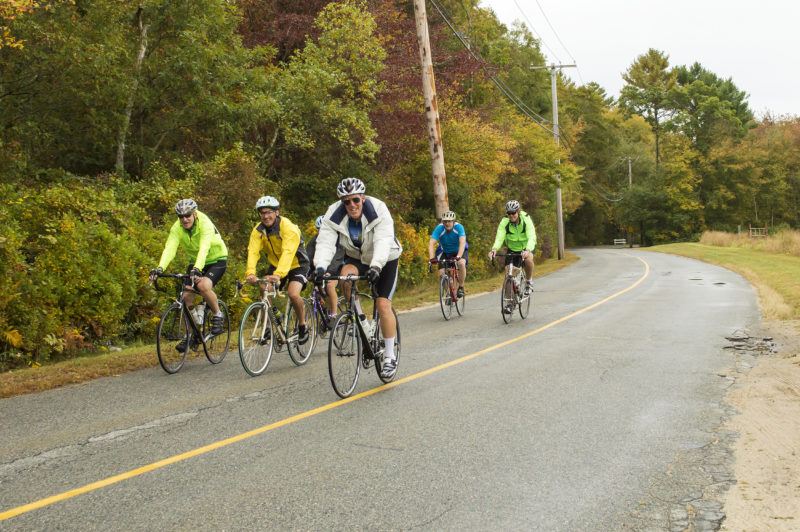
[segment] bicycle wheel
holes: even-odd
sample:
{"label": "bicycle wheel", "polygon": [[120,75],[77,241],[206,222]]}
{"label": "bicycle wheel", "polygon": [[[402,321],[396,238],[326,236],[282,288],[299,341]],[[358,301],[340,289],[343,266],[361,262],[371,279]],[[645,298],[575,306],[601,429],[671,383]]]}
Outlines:
{"label": "bicycle wheel", "polygon": [[450,277],[446,274],[441,277],[439,289],[440,297],[440,305],[443,316],[446,321],[449,320],[452,315],[452,310],[453,304],[450,286]]}
{"label": "bicycle wheel", "polygon": [[287,306],[287,318],[286,325],[289,355],[294,364],[299,366],[305,364],[308,360],[316,343],[316,324],[308,301],[304,299],[303,304],[305,319],[305,323],[308,334],[308,340],[303,344],[299,344],[298,340],[299,334],[299,323],[296,312],[291,304]]}
{"label": "bicycle wheel", "polygon": [[345,398],[351,395],[356,386],[360,370],[360,359],[362,355],[362,348],[360,336],[356,324],[356,319],[350,311],[346,311],[338,316],[334,323],[329,340],[328,361],[329,375],[333,389],[339,397]]}
{"label": "bicycle wheel", "polygon": [[[398,370],[399,368],[399,358],[401,347],[401,339],[399,321],[396,311],[392,308],[396,323],[396,332],[394,350],[394,354]],[[375,367],[379,377],[383,383],[388,383],[392,381],[397,374],[397,369],[391,377],[385,377],[381,376],[381,364],[376,361]],[[383,339],[380,333],[380,320],[378,320],[375,328],[374,337],[380,345],[382,350],[384,350]]]}
{"label": "bicycle wheel", "polygon": [[[464,292],[464,295],[456,300],[455,305],[457,312],[460,316],[464,316],[465,301],[466,295]],[[456,289],[457,291],[457,287],[456,285]],[[455,279],[454,282],[456,282]]]}
{"label": "bicycle wheel", "polygon": [[261,375],[267,367],[272,356],[273,348],[272,324],[267,315],[267,306],[260,302],[254,302],[244,312],[239,329],[239,352],[240,360],[245,371],[252,376]]}
{"label": "bicycle wheel", "polygon": [[520,284],[522,293],[517,295],[521,296],[518,305],[519,314],[523,320],[528,316],[532,298],[533,298],[532,290],[529,295],[525,296],[524,293],[525,280],[523,279]]}
{"label": "bicycle wheel", "polygon": [[515,303],[515,297],[513,285],[513,278],[507,275],[504,280],[501,292],[501,313],[505,323],[510,323]]}
{"label": "bicycle wheel", "polygon": [[[167,373],[173,374],[181,369],[191,346],[191,331],[187,329],[186,319],[182,312],[182,307],[174,302],[163,314],[158,325],[156,338],[158,358],[161,366]],[[182,349],[178,350],[176,343],[183,342]]]}
{"label": "bicycle wheel", "polygon": [[226,356],[230,341],[230,321],[227,306],[222,300],[218,300],[219,308],[223,315],[223,332],[215,336],[211,336],[211,331],[212,325],[211,320],[214,312],[206,305],[204,315],[202,331],[204,338],[207,338],[205,345],[205,354],[207,359],[213,364],[219,364]]}

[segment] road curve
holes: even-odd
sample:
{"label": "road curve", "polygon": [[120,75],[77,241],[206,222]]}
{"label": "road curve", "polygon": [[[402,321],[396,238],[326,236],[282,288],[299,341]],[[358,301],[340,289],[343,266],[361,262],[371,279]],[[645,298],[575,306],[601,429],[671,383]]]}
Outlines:
{"label": "road curve", "polygon": [[56,529],[417,529],[440,530],[475,529],[618,530],[638,507],[654,476],[667,470],[676,453],[707,444],[729,380],[723,378],[732,362],[723,337],[760,321],[752,287],[732,272],[688,259],[636,250],[580,249],[578,263],[536,280],[534,306],[528,319],[502,323],[498,292],[467,298],[467,315],[444,323],[437,307],[401,314],[403,341],[399,383],[380,390],[374,372],[362,373],[357,392],[368,392],[350,402],[337,401],[328,383],[325,345],[319,346],[308,365],[295,368],[284,353],[275,356],[264,376],[248,378],[233,352],[219,367],[194,359],[173,377],[156,368],[47,392],[0,401],[3,442],[0,457],[0,530]]}

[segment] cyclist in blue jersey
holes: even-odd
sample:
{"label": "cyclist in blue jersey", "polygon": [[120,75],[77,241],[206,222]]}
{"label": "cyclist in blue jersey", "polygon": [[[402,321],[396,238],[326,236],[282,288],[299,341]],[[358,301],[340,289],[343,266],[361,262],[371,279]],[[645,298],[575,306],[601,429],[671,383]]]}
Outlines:
{"label": "cyclist in blue jersey", "polygon": [[[435,228],[429,240],[429,259],[456,258],[459,272],[459,285],[457,289],[457,298],[464,298],[464,283],[466,275],[466,266],[468,262],[468,246],[465,229],[462,224],[456,222],[456,214],[452,211],[445,211],[442,216],[442,223]],[[444,273],[444,264],[439,262],[439,272],[440,278]],[[435,249],[438,242],[440,249]]]}

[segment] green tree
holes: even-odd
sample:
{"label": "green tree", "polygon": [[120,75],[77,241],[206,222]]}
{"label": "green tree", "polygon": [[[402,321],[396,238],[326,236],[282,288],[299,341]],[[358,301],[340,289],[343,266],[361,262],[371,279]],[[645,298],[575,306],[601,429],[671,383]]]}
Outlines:
{"label": "green tree", "polygon": [[623,75],[626,85],[621,89],[619,102],[622,108],[631,113],[635,113],[644,117],[651,126],[655,137],[655,161],[658,166],[660,159],[660,150],[659,141],[669,119],[675,113],[669,97],[669,93],[676,83],[676,75],[669,67],[669,57],[662,52],[651,48],[648,52],[639,56]]}

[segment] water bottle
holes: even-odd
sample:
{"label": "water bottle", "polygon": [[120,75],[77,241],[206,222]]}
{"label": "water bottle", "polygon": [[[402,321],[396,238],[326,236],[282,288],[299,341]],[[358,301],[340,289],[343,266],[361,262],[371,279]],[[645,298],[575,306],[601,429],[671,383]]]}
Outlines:
{"label": "water bottle", "polygon": [[364,313],[359,313],[358,318],[365,333],[368,338],[372,336],[373,330],[372,323],[369,321]]}
{"label": "water bottle", "polygon": [[202,326],[203,322],[204,313],[205,307],[205,303],[201,303],[196,305],[192,311],[192,314],[194,318],[195,322],[198,326]]}

